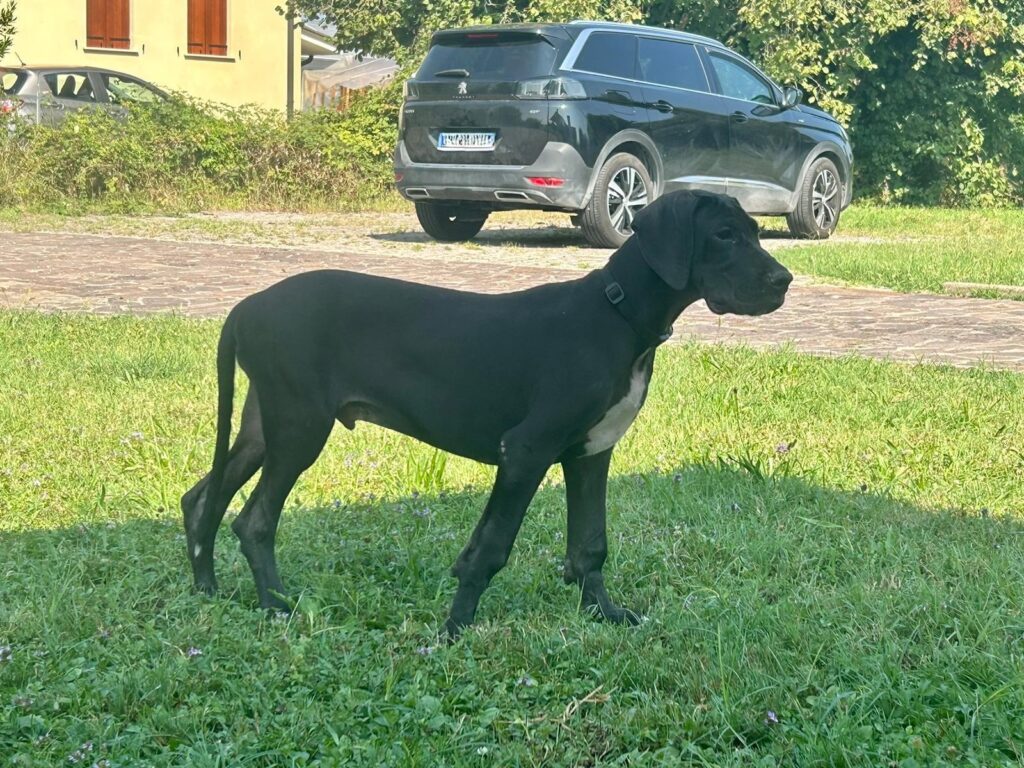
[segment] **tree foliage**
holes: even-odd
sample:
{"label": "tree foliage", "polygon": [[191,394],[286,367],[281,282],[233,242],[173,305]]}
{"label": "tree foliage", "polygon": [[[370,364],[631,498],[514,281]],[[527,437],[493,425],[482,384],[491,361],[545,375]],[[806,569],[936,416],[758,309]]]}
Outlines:
{"label": "tree foliage", "polygon": [[4,5],[0,6],[0,61],[5,57],[13,41],[15,30],[15,4],[14,0],[10,0]]}
{"label": "tree foliage", "polygon": [[403,62],[416,63],[434,29],[470,24],[593,18],[638,22],[696,32],[717,38],[752,58],[781,83],[801,86],[808,102],[836,114],[849,128],[855,147],[858,191],[886,200],[921,203],[986,204],[1024,201],[1024,0],[784,0],[442,0],[295,0],[301,13],[321,16],[338,25],[341,46],[397,56]]}

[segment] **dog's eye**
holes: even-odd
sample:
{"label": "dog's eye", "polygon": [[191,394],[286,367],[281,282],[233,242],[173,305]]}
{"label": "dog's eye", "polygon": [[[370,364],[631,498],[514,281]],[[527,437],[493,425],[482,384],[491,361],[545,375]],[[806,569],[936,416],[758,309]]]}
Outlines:
{"label": "dog's eye", "polygon": [[734,230],[730,227],[725,227],[715,232],[715,238],[725,241],[733,241],[735,238]]}

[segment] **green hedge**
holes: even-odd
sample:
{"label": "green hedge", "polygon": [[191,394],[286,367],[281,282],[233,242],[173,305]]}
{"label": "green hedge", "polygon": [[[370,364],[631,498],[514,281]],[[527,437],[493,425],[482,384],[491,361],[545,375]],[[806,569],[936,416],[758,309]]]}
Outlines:
{"label": "green hedge", "polygon": [[163,104],[133,108],[127,118],[118,120],[100,109],[70,114],[58,127],[19,124],[14,131],[0,132],[0,206],[72,211],[89,208],[125,212],[147,210],[194,210],[204,208],[334,209],[359,207],[385,194],[392,182],[391,153],[395,139],[400,83],[362,95],[344,115],[328,110],[300,113],[289,123],[278,113],[249,107],[233,108],[176,97]]}

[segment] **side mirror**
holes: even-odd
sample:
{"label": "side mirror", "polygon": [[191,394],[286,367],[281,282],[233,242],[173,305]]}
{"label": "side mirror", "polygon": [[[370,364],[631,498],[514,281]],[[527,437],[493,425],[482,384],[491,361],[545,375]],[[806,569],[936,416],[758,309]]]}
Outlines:
{"label": "side mirror", "polygon": [[792,109],[801,103],[803,95],[802,91],[798,88],[791,86],[786,86],[783,91],[783,96],[782,105],[783,109]]}

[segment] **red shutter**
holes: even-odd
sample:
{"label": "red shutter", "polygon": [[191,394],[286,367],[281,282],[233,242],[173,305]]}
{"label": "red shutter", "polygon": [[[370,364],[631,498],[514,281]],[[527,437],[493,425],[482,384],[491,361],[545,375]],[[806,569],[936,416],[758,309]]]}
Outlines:
{"label": "red shutter", "polygon": [[130,0],[108,0],[108,15],[107,13],[109,48],[128,49],[130,45],[130,25],[129,10]]}
{"label": "red shutter", "polygon": [[130,45],[130,31],[129,0],[86,0],[87,28],[87,47],[128,49]]}
{"label": "red shutter", "polygon": [[226,21],[227,0],[188,0],[188,53],[221,56],[227,56],[227,25]]}

